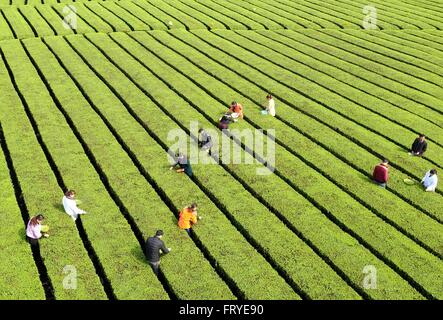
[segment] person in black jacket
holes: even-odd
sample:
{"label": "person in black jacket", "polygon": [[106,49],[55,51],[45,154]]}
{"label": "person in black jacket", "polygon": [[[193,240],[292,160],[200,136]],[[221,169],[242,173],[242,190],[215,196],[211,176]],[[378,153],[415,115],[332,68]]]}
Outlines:
{"label": "person in black jacket", "polygon": [[149,237],[146,242],[146,256],[152,268],[157,276],[159,268],[160,262],[160,252],[166,254],[170,252],[172,248],[167,248],[162,240],[163,231],[158,229],[154,237]]}
{"label": "person in black jacket", "polygon": [[416,138],[411,148],[411,154],[415,156],[422,156],[426,150],[427,148],[427,143],[425,139],[425,135],[421,134],[420,134],[418,138]]}

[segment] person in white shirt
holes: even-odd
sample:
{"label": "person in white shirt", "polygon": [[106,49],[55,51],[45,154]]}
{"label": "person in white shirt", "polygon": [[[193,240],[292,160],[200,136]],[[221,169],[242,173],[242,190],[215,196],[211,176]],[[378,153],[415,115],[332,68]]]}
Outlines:
{"label": "person in white shirt", "polygon": [[266,98],[267,98],[267,103],[266,110],[271,116],[275,117],[276,114],[275,109],[275,102],[272,95],[268,94]]}
{"label": "person in white shirt", "polygon": [[431,192],[435,192],[435,190],[437,186],[438,180],[437,173],[436,169],[433,169],[427,172],[422,180],[422,184],[426,190],[426,191]]}
{"label": "person in white shirt", "polygon": [[71,216],[74,221],[77,219],[79,214],[86,214],[87,212],[77,207],[77,203],[75,199],[75,191],[71,190],[70,190],[65,193],[65,195],[62,200],[65,212],[70,216]]}

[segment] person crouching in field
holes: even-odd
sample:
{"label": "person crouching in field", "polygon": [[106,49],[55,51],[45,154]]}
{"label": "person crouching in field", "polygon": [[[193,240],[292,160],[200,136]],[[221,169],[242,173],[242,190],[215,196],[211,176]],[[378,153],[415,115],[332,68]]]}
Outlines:
{"label": "person crouching in field", "polygon": [[205,151],[209,153],[211,148],[212,148],[213,144],[211,136],[203,129],[201,128],[199,131],[198,144],[201,149],[201,150]]}
{"label": "person crouching in field", "polygon": [[190,236],[192,225],[197,224],[197,220],[201,219],[201,217],[197,215],[197,204],[194,203],[190,206],[185,208],[180,212],[179,217],[178,226],[182,229],[186,230],[186,231]]}
{"label": "person crouching in field", "polygon": [[425,175],[421,182],[427,192],[435,192],[436,187],[437,189],[438,180],[437,173],[436,169],[431,169],[433,170],[428,171]]}
{"label": "person crouching in field", "polygon": [[166,254],[170,252],[172,248],[167,248],[162,240],[163,234],[163,230],[157,230],[154,237],[149,237],[146,242],[145,247],[146,247],[145,252],[147,258],[156,276],[158,273],[160,262],[160,253]]}
{"label": "person crouching in field", "polygon": [[78,217],[78,215],[82,214],[86,214],[87,212],[77,207],[77,203],[75,199],[76,194],[74,190],[70,190],[65,193],[65,194],[62,200],[65,212],[66,212],[75,222]]}
{"label": "person crouching in field", "polygon": [[[233,114],[237,114],[240,119],[243,119],[244,115],[244,113],[243,106],[235,101],[233,101],[230,106],[229,111]],[[234,119],[236,118],[234,117],[233,117]]]}
{"label": "person crouching in field", "polygon": [[418,138],[416,138],[411,147],[410,155],[419,156],[421,157],[427,149],[427,143],[426,138],[424,134],[420,134]]}
{"label": "person crouching in field", "polygon": [[225,114],[219,119],[219,129],[223,130],[227,130],[229,129],[229,125],[233,122],[234,122],[234,119],[232,118],[232,114],[230,114],[229,112]]}
{"label": "person crouching in field", "polygon": [[387,182],[388,182],[389,174],[388,160],[383,160],[383,162],[377,165],[374,170],[373,173],[373,179],[375,183],[384,188],[386,188]]}
{"label": "person crouching in field", "polygon": [[170,171],[178,166],[180,168],[176,169],[176,172],[180,173],[184,173],[183,172],[190,177],[194,176],[193,175],[192,168],[190,163],[185,155],[181,153],[179,153],[175,155],[175,159],[176,163],[172,166],[170,167]]}
{"label": "person crouching in field", "polygon": [[50,227],[42,225],[43,219],[44,221],[44,216],[40,214],[31,218],[27,225],[26,234],[27,239],[30,244],[34,246],[38,244],[38,240],[42,238],[43,237],[47,238],[50,235],[47,233]]}

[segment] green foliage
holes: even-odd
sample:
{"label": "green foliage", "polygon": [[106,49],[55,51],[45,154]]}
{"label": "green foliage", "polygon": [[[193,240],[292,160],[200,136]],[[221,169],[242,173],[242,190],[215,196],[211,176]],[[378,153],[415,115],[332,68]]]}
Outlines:
{"label": "green foliage", "polygon": [[28,299],[36,300],[45,298],[44,292],[40,282],[37,268],[32,258],[32,253],[29,245],[25,240],[25,227],[15,196],[5,159],[2,155],[0,159],[0,194],[1,198],[0,205],[0,219],[2,222],[2,230],[0,244],[0,257],[1,261],[0,266],[0,300],[11,299],[17,299],[21,300]]}
{"label": "green foliage", "polygon": [[[64,60],[77,79],[81,82],[84,89],[110,122],[114,125],[118,124],[117,130],[124,138],[125,143],[136,156],[142,165],[164,191],[178,210],[194,201],[198,203],[205,218],[202,225],[207,221],[216,228],[195,229],[198,237],[204,244],[214,258],[216,264],[234,280],[241,291],[247,298],[269,298],[273,296],[281,298],[287,298],[296,297],[288,286],[266,262],[246,241],[236,230],[229,221],[206,196],[198,187],[191,185],[184,190],[184,184],[187,179],[186,176],[177,177],[175,173],[168,170],[167,158],[162,149],[155,144],[142,128],[135,124],[125,111],[123,106],[102,83],[93,77],[89,71],[89,76],[85,76],[86,68],[76,72],[77,66],[83,65],[71,55],[71,59]],[[175,257],[173,252],[164,258],[165,274],[172,285],[182,292],[187,289],[182,286],[190,286],[191,292],[186,292],[186,297],[195,299],[200,297],[200,292],[192,290],[191,279],[184,281],[182,272],[187,269],[194,270],[198,268],[199,263],[195,260],[195,266],[185,258]],[[91,45],[84,40],[80,43],[78,37],[70,37],[69,41],[83,54],[91,55],[90,50]],[[183,250],[184,256],[192,254],[191,247],[184,245],[188,239],[182,230],[182,235],[176,239],[176,250]],[[60,56],[64,56],[72,50],[59,39],[49,43]],[[110,72],[108,65],[104,63],[96,66],[108,70],[101,73],[108,79],[112,79],[127,88],[124,77],[114,78],[114,74]],[[274,288],[265,289],[269,282],[273,278]],[[201,278],[197,278],[194,285],[201,285]],[[208,286],[207,290],[217,290],[216,286]],[[95,57],[89,60],[95,66]],[[173,226],[177,228],[175,219],[172,219]],[[184,265],[177,263],[177,259],[181,260]],[[181,179],[182,183],[177,183],[177,179]],[[202,279],[206,278],[202,272]],[[178,232],[170,230],[173,234]],[[83,76],[78,72],[83,71]]]}
{"label": "green foliage", "polygon": [[[70,119],[72,119],[94,156],[109,183],[127,209],[129,213],[143,233],[143,240],[154,235],[156,230],[161,229],[165,232],[165,240],[168,246],[173,247],[173,253],[162,258],[162,269],[168,282],[180,299],[215,299],[219,298],[228,299],[232,298],[230,291],[220,279],[195,245],[184,232],[180,232],[174,223],[176,212],[171,212],[148,182],[141,175],[130,159],[98,116],[93,111],[81,93],[72,81],[61,81],[69,78],[43,43],[27,41],[26,45],[36,59],[38,64]],[[59,38],[47,39],[50,45],[63,59],[64,63],[73,68],[72,74],[81,75],[78,80],[84,89],[93,88],[92,100],[97,102],[97,106],[101,108],[108,107],[115,109],[116,101],[108,97],[105,90],[98,90],[98,82],[77,59],[64,40]],[[124,228],[125,222],[121,221],[113,237],[120,243],[128,243],[127,252],[131,255],[135,254],[143,260],[143,252],[134,244],[128,241],[131,231]],[[148,298],[159,290],[149,289],[152,293],[135,290],[135,285],[130,286],[128,279],[122,279],[121,285],[113,281],[113,288],[116,293],[126,288],[132,291],[118,298]],[[97,208],[90,210],[96,213],[99,221],[105,219],[101,213],[109,214],[109,210]],[[150,278],[138,283],[146,283],[148,287],[162,286]],[[84,207],[93,205],[91,199],[84,202]],[[67,136],[71,130],[66,124],[64,129]],[[150,272],[149,265],[145,262],[143,267]],[[45,122],[41,125],[50,127],[51,123]],[[74,143],[65,142],[66,148]],[[63,121],[60,116],[54,123]],[[128,273],[135,271],[129,268]],[[80,190],[85,187],[78,185]],[[111,242],[106,238],[107,244]],[[118,221],[115,217],[114,224]],[[194,277],[198,271],[198,277]],[[141,267],[137,265],[137,270]]]}
{"label": "green foliage", "polygon": [[[362,30],[364,0],[329,0],[290,1],[282,0],[109,0],[105,1],[69,0],[0,0],[0,120],[9,154],[0,157],[0,220],[3,226],[0,245],[0,299],[45,299],[45,294],[32,253],[24,237],[24,226],[29,214],[44,213],[51,237],[40,241],[42,261],[57,299],[163,299],[174,297],[181,299],[406,299],[443,298],[443,235],[443,192],[425,193],[419,184],[405,185],[404,178],[418,181],[432,166],[440,170],[443,154],[441,62],[443,16],[442,7],[423,1],[372,1],[378,13],[377,31]],[[270,155],[262,151],[249,152],[255,145],[231,130],[231,137],[243,160],[250,160],[252,164],[218,164],[206,154],[199,155],[212,164],[193,164],[194,179],[168,170],[167,153],[173,129],[190,134],[189,124],[196,120],[203,128],[217,130],[217,122],[233,99],[245,106],[245,118],[230,128],[276,130],[275,173],[266,176],[256,175]],[[164,241],[173,252],[162,257],[161,277],[154,276],[143,254],[143,242],[159,228],[165,231]],[[77,225],[64,213],[60,202],[65,188],[76,189],[83,202],[80,206],[89,212]],[[195,201],[203,218],[193,228],[192,238],[177,226],[178,211]],[[389,188],[383,190],[370,182],[371,171],[381,157],[391,159]],[[423,158],[409,157],[406,152],[419,131],[429,136],[429,148]],[[63,27],[66,5],[75,5],[78,27],[74,31]],[[363,288],[365,266],[377,267],[377,290]],[[276,96],[276,118],[260,114],[268,92]],[[76,291],[65,288],[65,266],[75,266],[78,274]],[[5,158],[10,156],[19,184],[13,185]]]}
{"label": "green foliage", "polygon": [[[45,215],[47,224],[51,227],[51,238],[41,240],[41,253],[55,292],[56,299],[101,299],[106,298],[103,288],[85,249],[76,227],[72,220],[65,214],[61,205],[61,201],[63,194],[39,144],[20,100],[12,85],[3,61],[0,65],[0,84],[2,93],[0,100],[2,106],[1,119],[5,137],[23,193],[22,195],[27,207],[30,216],[40,213]],[[27,81],[39,82],[38,75],[29,76],[29,72],[32,68],[20,68],[27,60],[17,41],[1,42],[0,47],[13,71],[19,88],[29,88]],[[62,283],[67,275],[63,273],[64,266],[73,265],[79,270],[76,290],[65,290]],[[35,90],[25,90],[27,99],[31,95],[36,95],[41,103],[47,103],[41,98],[40,91]],[[17,237],[17,232],[14,232],[10,237]],[[23,53],[20,55],[16,55],[18,51]],[[25,238],[21,238],[21,242],[25,242]]]}

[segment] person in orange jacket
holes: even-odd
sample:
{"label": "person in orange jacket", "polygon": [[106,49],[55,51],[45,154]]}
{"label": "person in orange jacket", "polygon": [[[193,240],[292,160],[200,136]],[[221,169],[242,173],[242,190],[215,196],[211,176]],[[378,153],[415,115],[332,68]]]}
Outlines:
{"label": "person in orange jacket", "polygon": [[190,236],[192,225],[196,224],[199,219],[201,219],[201,217],[197,215],[197,205],[198,204],[194,203],[190,206],[185,208],[180,212],[179,218],[178,225],[181,229],[187,230],[186,231]]}
{"label": "person in orange jacket", "polygon": [[233,113],[239,114],[238,115],[238,117],[242,119],[243,119],[244,116],[243,111],[243,106],[241,104],[234,101],[231,104],[229,111]]}

